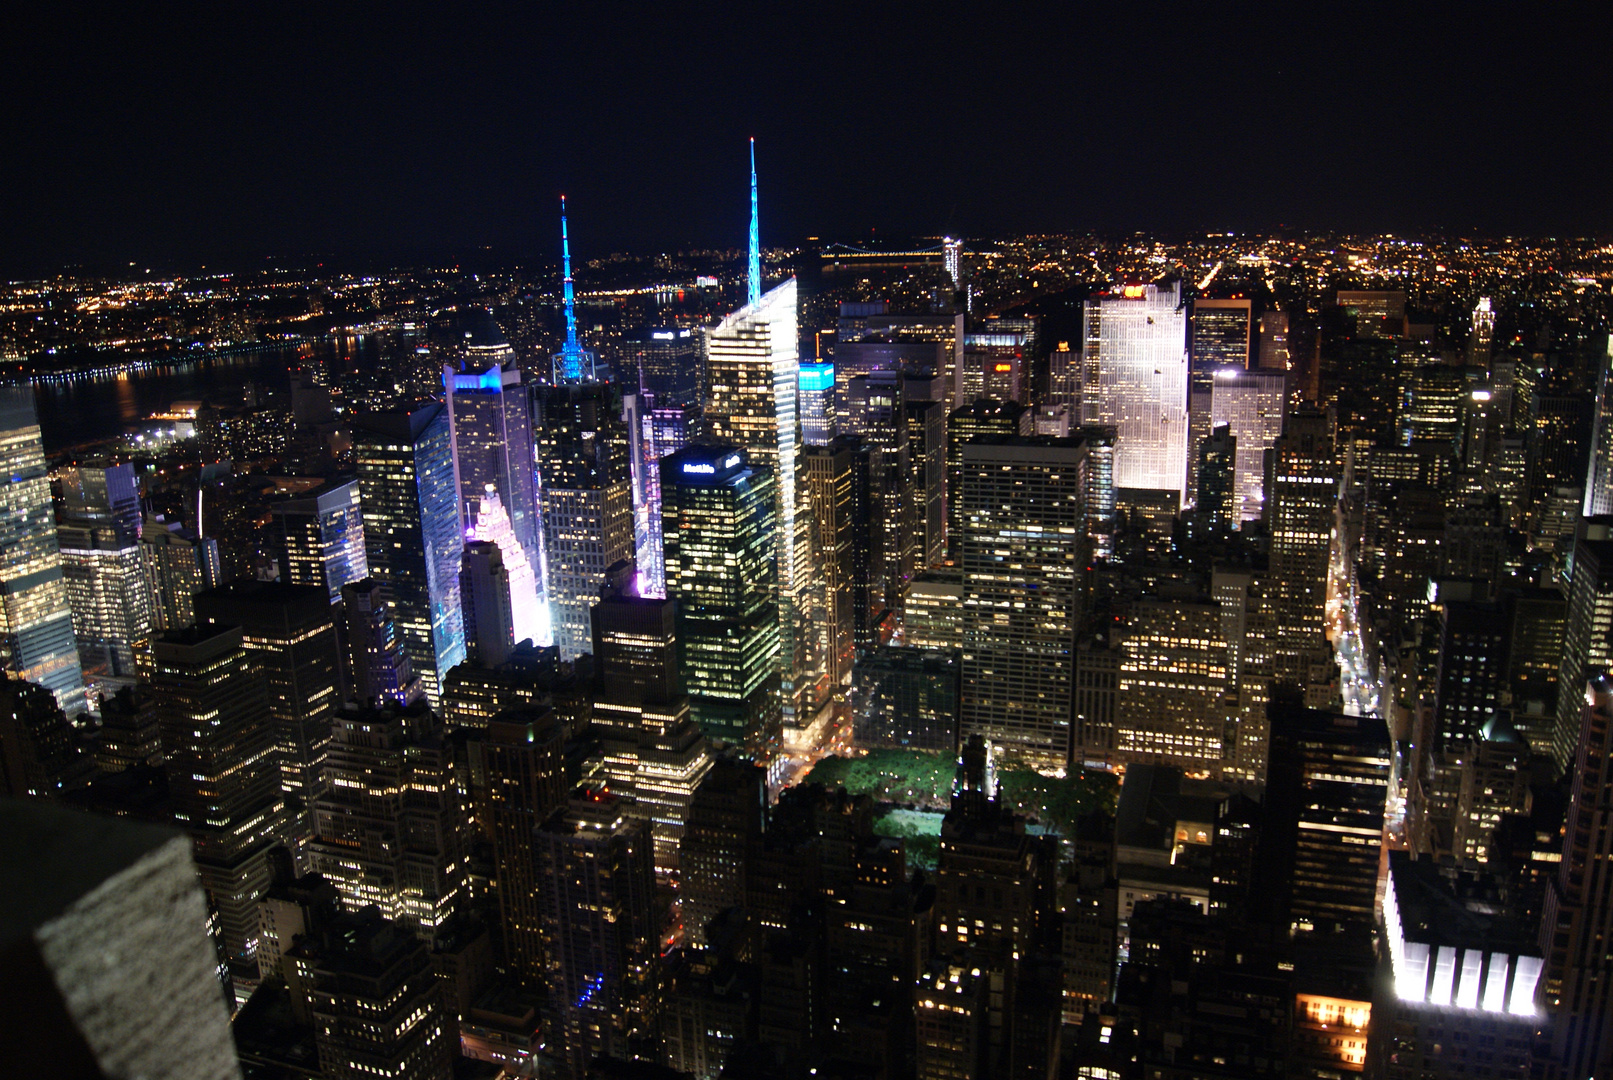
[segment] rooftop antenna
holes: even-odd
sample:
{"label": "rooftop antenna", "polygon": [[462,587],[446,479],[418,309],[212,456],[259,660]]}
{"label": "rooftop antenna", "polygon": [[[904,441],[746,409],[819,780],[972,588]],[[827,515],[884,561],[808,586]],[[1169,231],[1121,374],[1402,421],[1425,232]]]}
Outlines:
{"label": "rooftop antenna", "polygon": [[748,305],[758,305],[761,295],[761,282],[757,185],[754,150],[755,138],[751,137],[750,145],[751,173],[750,177],[751,191],[751,211],[749,241],[748,282]]}
{"label": "rooftop antenna", "polygon": [[562,250],[563,254],[563,295],[566,325],[566,342],[553,359],[553,376],[555,384],[584,382],[584,366],[588,368],[588,380],[593,378],[593,356],[581,347],[577,332],[574,304],[574,285],[571,271],[565,195],[561,195]]}

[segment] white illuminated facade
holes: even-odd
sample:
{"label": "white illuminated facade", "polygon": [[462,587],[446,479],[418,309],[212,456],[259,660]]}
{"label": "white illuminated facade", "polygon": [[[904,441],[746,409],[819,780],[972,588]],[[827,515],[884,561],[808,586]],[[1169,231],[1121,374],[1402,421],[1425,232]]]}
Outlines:
{"label": "white illuminated facade", "polygon": [[1263,517],[1264,503],[1264,470],[1266,454],[1281,436],[1284,416],[1285,374],[1279,371],[1249,370],[1238,368],[1221,368],[1216,371],[1212,385],[1210,428],[1229,425],[1235,444],[1232,502],[1232,520],[1237,525]]}
{"label": "white illuminated facade", "polygon": [[466,533],[466,541],[489,541],[498,547],[508,579],[510,594],[510,613],[514,641],[518,643],[529,638],[540,645],[549,638],[548,619],[538,596],[535,571],[515,533],[509,517],[494,486],[490,484],[485,487],[475,520]]}
{"label": "white illuminated facade", "polygon": [[1187,317],[1178,282],[1166,286],[1128,285],[1119,293],[1092,297],[1085,304],[1081,394],[1082,424],[1111,426],[1115,431],[1114,487],[1176,491],[1179,499],[1185,496],[1188,448],[1188,388]]}

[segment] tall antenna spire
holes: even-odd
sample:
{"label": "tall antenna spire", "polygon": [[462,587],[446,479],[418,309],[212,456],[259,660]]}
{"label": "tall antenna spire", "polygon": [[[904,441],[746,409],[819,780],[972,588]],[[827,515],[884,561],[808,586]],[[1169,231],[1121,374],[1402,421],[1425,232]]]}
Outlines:
{"label": "tall antenna spire", "polygon": [[757,185],[754,149],[755,140],[753,136],[750,141],[751,175],[751,211],[749,241],[748,284],[748,303],[753,306],[759,302],[761,294],[761,282]]}
{"label": "tall antenna spire", "polygon": [[592,381],[595,376],[593,355],[582,348],[577,333],[574,300],[574,285],[571,272],[565,196],[561,195],[562,250],[563,254],[563,296],[566,325],[566,340],[560,351],[552,358],[553,381],[558,384]]}

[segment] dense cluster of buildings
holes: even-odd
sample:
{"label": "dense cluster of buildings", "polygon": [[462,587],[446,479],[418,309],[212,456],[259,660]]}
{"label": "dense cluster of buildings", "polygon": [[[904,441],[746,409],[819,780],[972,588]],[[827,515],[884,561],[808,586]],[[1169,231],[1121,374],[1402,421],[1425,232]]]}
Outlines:
{"label": "dense cluster of buildings", "polygon": [[[1085,257],[1126,271],[1034,315],[1003,306],[1013,252],[1035,251],[1052,283],[1070,284],[1043,239],[974,254],[946,239],[926,270],[868,252],[825,252],[809,280],[763,278],[752,169],[752,237],[742,306],[721,318],[672,318],[584,347],[563,213],[562,334],[539,356],[528,312],[410,349],[407,366],[340,393],[299,376],[273,436],[274,475],[204,459],[259,459],[260,409],[225,423],[198,406],[190,459],[48,463],[30,390],[0,388],[0,666],[0,789],[180,828],[190,836],[242,1070],[251,1078],[512,1076],[797,1078],[1584,1077],[1613,1071],[1604,797],[1613,726],[1613,383],[1605,311],[1585,301],[1530,342],[1518,292],[1462,293],[1486,266],[1518,279],[1530,260],[1446,252],[1433,279],[1401,241],[1318,252],[1281,240],[1201,244],[1198,266],[1137,242]],[[809,777],[814,761],[845,749],[942,761],[952,790],[901,808]],[[1102,789],[1107,774],[1119,793],[1064,814],[1055,793]],[[1363,288],[1319,289],[1321,263],[1348,267]]]}

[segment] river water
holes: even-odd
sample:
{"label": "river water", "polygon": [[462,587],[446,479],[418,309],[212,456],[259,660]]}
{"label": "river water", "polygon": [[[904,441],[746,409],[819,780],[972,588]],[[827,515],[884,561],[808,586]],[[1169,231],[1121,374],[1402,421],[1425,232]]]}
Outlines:
{"label": "river water", "polygon": [[46,453],[53,453],[74,446],[113,438],[136,427],[150,414],[167,409],[175,401],[200,400],[219,405],[240,405],[247,382],[285,391],[294,372],[324,370],[327,375],[377,365],[380,352],[375,338],[367,337],[336,337],[312,342],[266,344],[245,350],[182,359],[136,371],[112,375],[80,376],[35,384],[35,399]]}

